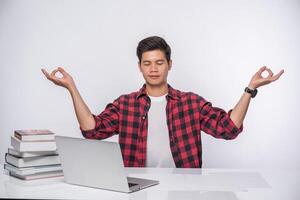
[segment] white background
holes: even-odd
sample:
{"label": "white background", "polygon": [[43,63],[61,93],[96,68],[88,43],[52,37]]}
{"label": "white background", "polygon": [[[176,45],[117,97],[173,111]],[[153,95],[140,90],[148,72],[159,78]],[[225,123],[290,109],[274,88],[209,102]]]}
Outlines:
{"label": "white background", "polygon": [[237,139],[230,141],[220,140],[203,133],[203,167],[260,168],[300,168],[299,145],[300,141],[299,130],[299,104],[300,30],[300,1],[293,0],[211,1],[198,0],[190,1],[163,1],[159,0],[143,1],[138,0],[120,1],[60,1],[56,0],[42,1],[16,1],[0,0],[0,85],[1,99],[0,108],[1,112],[0,129],[0,162],[4,163],[4,155],[10,143],[10,137],[15,129],[49,129],[60,135],[82,138],[68,91],[53,84],[46,79],[40,70],[43,66],[50,71],[59,66],[63,66],[74,78],[83,97],[93,113],[99,114],[107,104],[120,95],[138,90],[144,81],[137,67],[136,47],[138,42],[145,37],[156,35],[165,38],[172,48],[173,67],[168,80],[173,87],[183,91],[192,91],[211,101],[213,105],[228,110],[234,107],[251,77],[261,66],[266,65],[277,74],[284,67],[285,73],[277,82],[259,89],[257,97],[252,100],[244,124],[244,131]]}

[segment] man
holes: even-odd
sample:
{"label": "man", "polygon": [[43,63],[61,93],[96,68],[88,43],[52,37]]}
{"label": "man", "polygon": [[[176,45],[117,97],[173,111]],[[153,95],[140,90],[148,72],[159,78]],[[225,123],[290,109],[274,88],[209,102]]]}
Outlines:
{"label": "man", "polygon": [[[268,84],[278,79],[282,75],[283,69],[274,77],[271,70],[266,67],[262,67],[259,71],[255,73],[235,107],[227,113],[223,109],[217,108],[200,96],[190,92],[182,92],[171,87],[167,82],[168,73],[172,66],[171,53],[171,49],[164,39],[156,36],[146,38],[139,42],[137,49],[138,63],[139,68],[146,82],[139,91],[124,95],[122,95],[112,103],[108,104],[103,112],[97,116],[92,114],[79,93],[71,76],[63,68],[59,67],[50,74],[44,69],[42,69],[45,76],[51,81],[57,85],[65,87],[70,92],[73,102],[76,114],[82,133],[85,138],[96,139],[105,139],[115,134],[119,134],[119,142],[121,149],[125,167],[167,167],[198,168],[202,166],[201,130],[217,138],[222,138],[227,140],[236,138],[243,128],[242,124],[247,111],[250,99],[256,95],[258,87]],[[268,78],[261,77],[264,71],[268,71]],[[63,75],[60,79],[54,75],[59,71]]]}

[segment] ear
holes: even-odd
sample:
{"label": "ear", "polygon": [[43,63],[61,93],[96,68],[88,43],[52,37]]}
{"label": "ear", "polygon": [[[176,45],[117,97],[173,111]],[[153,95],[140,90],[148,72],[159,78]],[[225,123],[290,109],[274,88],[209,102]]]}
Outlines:
{"label": "ear", "polygon": [[172,67],[172,60],[170,58],[168,65],[169,63],[169,67],[168,70],[170,71]]}
{"label": "ear", "polygon": [[138,66],[141,73],[142,72],[141,68],[141,64],[139,60],[138,62]]}

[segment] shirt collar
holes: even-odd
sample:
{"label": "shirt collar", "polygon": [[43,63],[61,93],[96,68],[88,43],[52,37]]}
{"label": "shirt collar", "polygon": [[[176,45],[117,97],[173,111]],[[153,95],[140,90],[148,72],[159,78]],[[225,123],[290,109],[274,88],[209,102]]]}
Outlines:
{"label": "shirt collar", "polygon": [[[180,98],[179,91],[178,91],[173,88],[168,84],[168,92],[167,97],[169,97],[173,99],[178,100]],[[147,96],[146,88],[146,84],[144,84],[142,88],[139,90],[136,98],[138,99],[139,98],[142,96],[146,95]]]}

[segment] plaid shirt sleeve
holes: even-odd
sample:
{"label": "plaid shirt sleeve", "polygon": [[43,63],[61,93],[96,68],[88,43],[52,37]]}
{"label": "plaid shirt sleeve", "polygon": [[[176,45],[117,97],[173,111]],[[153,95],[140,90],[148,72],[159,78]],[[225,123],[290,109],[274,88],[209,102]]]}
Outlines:
{"label": "plaid shirt sleeve", "polygon": [[231,119],[230,116],[232,109],[227,113],[222,109],[217,107],[213,107],[211,103],[205,100],[204,98],[200,97],[199,104],[200,112],[201,118],[200,116],[201,129],[206,133],[216,138],[222,138],[228,140],[233,139],[237,137],[239,133],[241,133],[243,129],[243,125],[242,124],[240,128],[237,127]]}
{"label": "plaid shirt sleeve", "polygon": [[83,136],[88,139],[99,139],[99,140],[108,138],[115,134],[118,134],[119,130],[119,98],[112,103],[108,104],[103,112],[98,115],[97,116],[93,114],[96,124],[94,129],[88,130],[84,130],[80,127]]}

